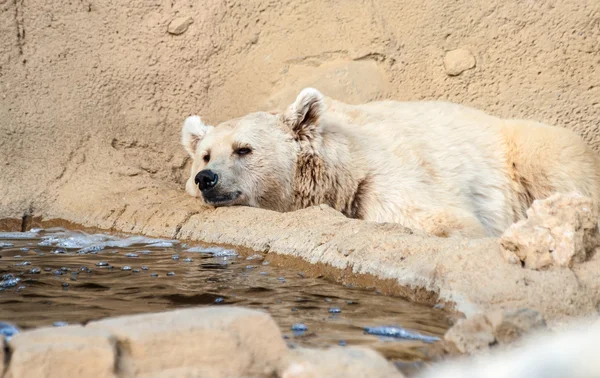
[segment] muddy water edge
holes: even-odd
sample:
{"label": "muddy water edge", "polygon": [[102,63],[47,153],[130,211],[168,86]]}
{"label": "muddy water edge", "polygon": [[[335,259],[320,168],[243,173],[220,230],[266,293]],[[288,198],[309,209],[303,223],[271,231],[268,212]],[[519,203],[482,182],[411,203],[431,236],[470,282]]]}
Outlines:
{"label": "muddy water edge", "polygon": [[291,264],[275,254],[259,253],[250,250],[165,239],[155,239],[81,228],[61,222],[59,226],[44,224],[45,228],[28,229],[28,233],[5,233],[16,228],[0,224],[0,255],[0,320],[14,324],[23,329],[81,323],[112,316],[162,311],[185,307],[231,305],[265,310],[274,318],[289,346],[325,347],[331,345],[367,345],[379,351],[407,375],[414,375],[439,354],[435,340],[443,335],[450,326],[455,315],[440,308],[412,303],[402,298],[386,295],[374,287],[360,288],[353,285],[334,283],[302,264]]}

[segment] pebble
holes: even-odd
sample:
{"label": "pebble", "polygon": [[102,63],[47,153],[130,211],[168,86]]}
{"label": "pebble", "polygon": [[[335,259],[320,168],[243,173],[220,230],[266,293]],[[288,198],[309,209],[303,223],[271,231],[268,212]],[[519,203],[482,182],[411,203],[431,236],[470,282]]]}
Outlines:
{"label": "pebble", "polygon": [[133,269],[133,271],[132,269],[133,273],[139,273],[142,271],[139,269]]}
{"label": "pebble", "polygon": [[97,263],[96,262],[96,266],[103,267],[109,266],[109,263],[107,262],[102,261]]}
{"label": "pebble", "polygon": [[219,297],[215,299],[215,303],[220,303],[224,301],[224,298],[223,297]]}
{"label": "pebble", "polygon": [[137,258],[139,255],[135,253],[128,253],[124,255],[126,256],[124,257],[133,258]]}
{"label": "pebble", "polygon": [[130,266],[123,266],[121,269],[124,271],[128,271],[132,270],[132,267]]}
{"label": "pebble", "polygon": [[19,278],[11,278],[6,280],[0,281],[0,287],[3,288],[10,288],[15,286],[19,283],[21,279]]}
{"label": "pebble", "polygon": [[193,22],[192,18],[188,16],[182,16],[174,19],[170,22],[167,28],[168,33],[172,34],[173,35],[179,35],[184,33]]}
{"label": "pebble", "polygon": [[47,267],[43,268],[44,270],[44,271],[48,272],[52,270],[51,268]]}
{"label": "pebble", "polygon": [[261,275],[268,275],[268,273],[263,271],[263,272],[258,273]]}
{"label": "pebble", "polygon": [[169,272],[168,271],[167,276],[173,276],[176,274],[173,272]]}
{"label": "pebble", "polygon": [[338,314],[342,312],[340,308],[334,307],[329,309],[329,313]]}
{"label": "pebble", "polygon": [[66,283],[62,283],[62,287],[65,288],[69,287],[69,283],[64,282]]}
{"label": "pebble", "polygon": [[53,274],[59,276],[59,275],[63,275],[64,273],[63,271],[59,270],[55,270],[54,272],[53,270]]}
{"label": "pebble", "polygon": [[147,270],[150,269],[146,266],[144,265],[140,268],[143,270]]}
{"label": "pebble", "polygon": [[193,259],[190,258],[186,258],[185,257],[184,262],[189,262],[187,263],[192,262],[193,262]]}
{"label": "pebble", "polygon": [[444,63],[445,71],[448,76],[456,76],[467,70],[474,68],[476,66],[476,62],[475,58],[472,53],[468,50],[459,48],[446,53],[443,63]]}
{"label": "pebble", "polygon": [[15,276],[13,274],[9,273],[8,274],[4,274],[1,279],[3,280],[7,280],[15,278]]}
{"label": "pebble", "polygon": [[180,256],[179,258],[179,255],[175,254],[177,255],[173,255],[172,258],[172,260],[179,260]]}
{"label": "pebble", "polygon": [[292,325],[291,328],[292,331],[307,331],[308,329],[308,328],[305,324],[301,323],[296,323]]}
{"label": "pebble", "polygon": [[61,267],[60,270],[64,272],[70,271],[70,268],[65,267]]}
{"label": "pebble", "polygon": [[14,244],[6,242],[0,242],[0,248],[9,248],[14,246]]}
{"label": "pebble", "polygon": [[41,270],[40,268],[34,268],[30,269],[29,273],[34,274],[38,274],[42,271]]}
{"label": "pebble", "polygon": [[62,321],[56,321],[58,322],[54,322],[53,325],[55,327],[60,327],[67,326],[68,324],[68,322]]}
{"label": "pebble", "polygon": [[158,274],[156,273],[151,273],[151,277],[158,277]]}
{"label": "pebble", "polygon": [[16,266],[26,266],[31,265],[31,262],[27,261],[23,261],[25,262],[17,263]]}
{"label": "pebble", "polygon": [[20,332],[20,330],[15,326],[9,323],[4,322],[0,322],[0,337],[4,337],[5,341],[9,341],[11,337]]}

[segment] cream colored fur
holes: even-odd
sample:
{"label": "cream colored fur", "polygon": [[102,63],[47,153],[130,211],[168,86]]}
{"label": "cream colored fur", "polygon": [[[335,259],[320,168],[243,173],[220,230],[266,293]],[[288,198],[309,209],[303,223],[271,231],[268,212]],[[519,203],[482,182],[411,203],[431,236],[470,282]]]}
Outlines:
{"label": "cream colored fur", "polygon": [[[210,169],[219,174],[218,193],[240,193],[239,197],[225,205],[246,205],[281,211],[291,211],[318,204],[328,204],[348,216],[376,222],[395,222],[439,236],[461,235],[475,237],[499,235],[512,223],[523,218],[532,201],[555,192],[577,191],[592,198],[597,207],[600,202],[600,165],[598,156],[574,133],[566,129],[525,120],[505,120],[465,106],[439,101],[405,102],[381,101],[358,105],[351,105],[325,98],[316,89],[305,88],[283,114],[254,113],[224,123],[214,128],[202,124],[199,118],[188,118],[182,131],[182,142],[195,161],[185,190],[192,196],[202,197],[193,179],[201,169]],[[251,147],[253,153],[239,157],[234,151],[239,145]],[[207,164],[201,159],[208,151],[211,157]]]}

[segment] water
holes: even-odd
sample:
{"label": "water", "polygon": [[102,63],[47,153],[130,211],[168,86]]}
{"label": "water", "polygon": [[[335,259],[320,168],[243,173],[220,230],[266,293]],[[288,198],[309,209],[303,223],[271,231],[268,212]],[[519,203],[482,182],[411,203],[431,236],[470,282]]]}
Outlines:
{"label": "water", "polygon": [[86,322],[110,316],[161,311],[182,307],[233,305],[266,310],[273,316],[290,346],[371,345],[395,362],[406,373],[411,374],[426,360],[431,343],[443,335],[449,326],[447,314],[438,309],[414,304],[401,299],[379,295],[375,291],[348,287],[317,278],[309,278],[302,272],[271,265],[268,255],[256,254],[244,256],[235,250],[212,246],[188,246],[174,240],[94,234],[58,229],[48,229],[22,233],[0,233],[0,322],[11,323],[23,329],[42,326],[59,326]]}

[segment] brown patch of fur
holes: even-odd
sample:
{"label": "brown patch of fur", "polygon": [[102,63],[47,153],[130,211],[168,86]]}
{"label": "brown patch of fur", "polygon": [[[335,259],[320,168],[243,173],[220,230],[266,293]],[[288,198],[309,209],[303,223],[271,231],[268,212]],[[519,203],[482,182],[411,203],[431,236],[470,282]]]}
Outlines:
{"label": "brown patch of fur", "polygon": [[294,197],[293,210],[296,210],[308,207],[322,204],[326,204],[349,216],[353,195],[347,190],[357,184],[352,184],[352,179],[347,171],[341,170],[328,166],[324,158],[317,153],[311,143],[307,141],[300,141],[301,151],[298,156],[295,175],[293,183],[293,195]]}
{"label": "brown patch of fur", "polygon": [[350,206],[350,210],[348,216],[352,218],[363,219],[365,215],[365,205],[364,201],[365,197],[369,192],[371,188],[372,184],[372,176],[368,175],[359,182],[357,188]]}

